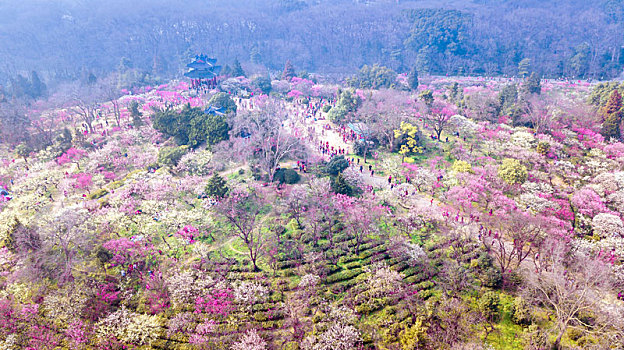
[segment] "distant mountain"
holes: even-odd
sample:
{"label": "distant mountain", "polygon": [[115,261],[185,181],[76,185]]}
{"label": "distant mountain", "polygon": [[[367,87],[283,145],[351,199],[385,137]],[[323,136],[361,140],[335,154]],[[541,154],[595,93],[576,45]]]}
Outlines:
{"label": "distant mountain", "polygon": [[182,3],[160,0],[120,1],[87,1],[65,0],[52,2],[27,1],[20,3],[0,1],[0,84],[6,85],[10,78],[36,70],[47,80],[76,78],[85,70],[101,75],[117,70],[123,57],[135,68],[150,74],[165,77],[179,76],[189,58],[198,52],[205,52],[225,63],[238,59],[244,65],[253,62],[254,67],[280,71],[287,59],[298,69],[328,73],[350,74],[365,64],[377,63],[405,73],[415,66],[421,71],[437,74],[461,74],[514,75],[518,73],[518,64],[525,59],[530,60],[530,70],[551,77],[607,78],[620,75],[624,61],[623,8],[621,0],[587,1],[582,0],[520,1],[481,0],[465,1],[409,0],[339,0],[205,1],[193,0]]}

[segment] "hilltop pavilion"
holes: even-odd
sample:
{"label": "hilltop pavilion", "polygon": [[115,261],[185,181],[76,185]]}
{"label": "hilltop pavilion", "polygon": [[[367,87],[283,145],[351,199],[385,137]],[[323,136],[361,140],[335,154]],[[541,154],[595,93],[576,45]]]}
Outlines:
{"label": "hilltop pavilion", "polygon": [[187,64],[188,71],[183,75],[191,79],[191,88],[196,89],[206,88],[211,89],[216,87],[217,83],[217,79],[222,67],[215,65],[217,59],[208,57],[204,53],[196,56],[193,62]]}

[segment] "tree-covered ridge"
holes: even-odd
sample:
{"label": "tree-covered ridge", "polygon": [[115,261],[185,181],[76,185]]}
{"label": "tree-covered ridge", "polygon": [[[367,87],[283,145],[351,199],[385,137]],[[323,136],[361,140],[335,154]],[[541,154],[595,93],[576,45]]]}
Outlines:
{"label": "tree-covered ridge", "polygon": [[[345,75],[367,64],[379,63],[403,74],[416,64],[422,72],[453,75],[521,75],[519,64],[527,59],[533,71],[545,76],[602,79],[616,77],[622,72],[622,2],[617,0],[585,1],[460,1],[456,2],[382,1],[247,1],[243,4],[220,0],[209,3],[193,0],[182,5],[159,1],[126,2],[110,0],[105,2],[61,2],[6,4],[0,6],[0,32],[4,43],[0,58],[9,64],[0,70],[0,83],[20,95],[29,83],[30,72],[38,71],[43,82],[55,82],[70,79],[94,80],[113,71],[138,77],[147,82],[178,75],[195,52],[210,52],[233,67],[237,61],[248,67],[264,67],[274,72],[282,71],[284,62],[291,59],[293,66],[310,71]],[[85,33],[80,28],[92,28]]]}

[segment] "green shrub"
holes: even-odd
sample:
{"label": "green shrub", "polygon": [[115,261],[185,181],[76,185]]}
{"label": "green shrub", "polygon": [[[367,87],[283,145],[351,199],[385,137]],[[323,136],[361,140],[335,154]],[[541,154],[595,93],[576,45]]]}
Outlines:
{"label": "green shrub", "polygon": [[208,104],[218,108],[224,108],[226,113],[232,112],[236,113],[237,109],[236,103],[232,99],[229,94],[223,92],[219,92],[212,96],[208,102]]}
{"label": "green shrub", "polygon": [[354,261],[359,259],[359,257],[355,255],[347,255],[340,257],[339,262],[339,263],[343,264],[346,264]]}
{"label": "green shrub", "polygon": [[478,307],[481,312],[484,316],[490,320],[494,320],[497,319],[499,312],[500,298],[497,293],[492,291],[488,291],[481,296],[478,301]]}
{"label": "green shrub", "polygon": [[361,102],[360,97],[356,95],[353,91],[348,90],[339,91],[339,96],[338,101],[335,107],[331,108],[328,114],[328,118],[335,123],[343,123],[348,113],[352,113],[356,111]]}
{"label": "green shrub", "polygon": [[226,196],[229,189],[224,179],[216,172],[209,180],[204,190],[206,195],[215,198],[222,198]]}
{"label": "green shrub", "polygon": [[328,113],[332,108],[332,106],[328,104],[327,104],[323,106],[322,109],[322,110],[324,113]]}
{"label": "green shrub", "polygon": [[342,266],[346,269],[350,269],[359,268],[361,267],[361,263],[358,261],[355,261],[348,263]]}
{"label": "green shrub", "polygon": [[528,331],[525,334],[525,340],[527,348],[534,349],[549,349],[551,344],[550,344],[547,333],[536,325],[532,325],[528,327]]}
{"label": "green shrub", "polygon": [[262,93],[266,94],[267,95],[271,92],[272,88],[271,82],[270,78],[262,76],[261,77],[257,77],[253,79],[253,83],[255,87],[262,91]]}
{"label": "green shrub", "polygon": [[254,313],[254,320],[259,322],[263,322],[268,320],[268,318],[264,312],[258,312]]}
{"label": "green shrub", "polygon": [[428,338],[427,331],[427,326],[423,324],[422,319],[418,318],[415,324],[408,328],[407,327],[400,333],[399,338],[402,349],[417,349],[424,348],[426,344]]}
{"label": "green shrub", "polygon": [[375,298],[357,306],[356,307],[356,312],[360,314],[368,314],[381,309],[386,305],[387,305],[387,299],[385,298]]}
{"label": "green shrub", "polygon": [[331,183],[332,191],[338,194],[341,194],[349,196],[353,195],[354,191],[354,190],[346,181],[342,175],[343,174],[339,174],[339,175],[335,177],[334,181]]}
{"label": "green shrub", "polygon": [[490,288],[497,288],[501,285],[502,281],[502,276],[499,270],[493,267],[489,267],[484,270],[479,276],[482,286]]}
{"label": "green shrub", "polygon": [[88,196],[88,198],[92,200],[101,198],[109,193],[109,191],[105,189],[98,189],[98,190],[91,192]]}
{"label": "green shrub", "polygon": [[548,142],[544,141],[540,141],[537,146],[537,152],[542,155],[546,155],[550,150],[550,145]]}
{"label": "green shrub", "polygon": [[161,165],[167,165],[173,167],[177,166],[178,163],[182,157],[187,152],[188,148],[187,146],[181,146],[177,147],[163,147],[159,150],[158,157],[158,163]]}
{"label": "green shrub", "polygon": [[293,184],[297,183],[300,179],[300,175],[294,170],[293,169],[289,169],[279,168],[275,173],[274,177],[274,181],[278,181],[281,183],[289,184]]}
{"label": "green shrub", "polygon": [[524,299],[520,297],[515,297],[513,305],[513,311],[511,317],[513,322],[520,325],[527,325],[531,324],[532,320],[532,316],[529,304]]}
{"label": "green shrub", "polygon": [[434,295],[434,294],[433,290],[429,290],[430,289],[426,290],[422,290],[418,292],[418,296],[424,300],[426,300]]}
{"label": "green shrub", "polygon": [[388,88],[394,85],[397,75],[392,69],[376,64],[372,66],[364,65],[356,75],[348,80],[348,82],[352,87],[370,89]]}
{"label": "green shrub", "polygon": [[331,275],[326,278],[326,283],[329,283],[328,284],[342,281],[350,279],[356,277],[362,273],[362,269],[358,268],[359,269],[348,270],[336,273]]}
{"label": "green shrub", "polygon": [[349,163],[347,159],[346,160],[344,156],[335,156],[326,164],[325,168],[325,172],[330,175],[335,176],[336,176],[341,173],[347,168],[349,167]]}
{"label": "green shrub", "polygon": [[577,343],[580,347],[589,349],[590,348],[591,348],[597,344],[597,342],[595,338],[588,336],[583,336],[577,340]]}

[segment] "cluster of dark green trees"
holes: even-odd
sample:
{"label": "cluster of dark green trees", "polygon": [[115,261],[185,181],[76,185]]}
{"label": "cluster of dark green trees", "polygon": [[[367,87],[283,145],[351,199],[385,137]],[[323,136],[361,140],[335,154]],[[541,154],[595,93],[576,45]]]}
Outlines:
{"label": "cluster of dark green trees", "polygon": [[153,121],[153,125],[155,129],[173,138],[178,145],[186,145],[192,148],[205,144],[209,147],[221,141],[228,139],[228,134],[230,127],[227,121],[227,113],[236,113],[236,104],[226,93],[217,93],[209,100],[209,105],[214,107],[224,112],[208,112],[201,108],[197,107],[192,107],[188,104],[180,111],[169,108],[154,111]]}
{"label": "cluster of dark green trees", "polygon": [[361,102],[361,98],[352,90],[347,89],[338,91],[338,100],[335,106],[329,110],[328,116],[331,121],[335,123],[341,123],[345,122],[346,118],[350,113],[354,113],[357,109]]}
{"label": "cluster of dark green trees", "polygon": [[323,173],[330,176],[331,184],[332,191],[336,193],[350,196],[356,193],[356,189],[351,186],[346,180],[343,175],[344,170],[349,167],[349,163],[347,159],[343,156],[334,156],[324,167]]}
{"label": "cluster of dark green trees", "polygon": [[32,71],[29,77],[26,77],[20,74],[19,74],[12,78],[10,83],[11,89],[11,95],[17,98],[28,98],[35,99],[47,96],[47,88],[46,84],[42,81],[36,71]]}

